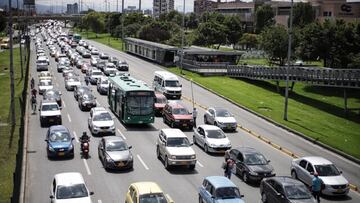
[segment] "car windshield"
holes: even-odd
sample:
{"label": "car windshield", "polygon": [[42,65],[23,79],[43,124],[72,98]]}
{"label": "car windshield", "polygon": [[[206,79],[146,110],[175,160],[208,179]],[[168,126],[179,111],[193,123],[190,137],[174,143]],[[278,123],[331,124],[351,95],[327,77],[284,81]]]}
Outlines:
{"label": "car windshield", "polygon": [[83,95],[84,100],[89,100],[87,101],[91,100],[94,100],[95,99],[93,95],[91,94],[87,94]]}
{"label": "car windshield", "polygon": [[167,141],[167,146],[170,147],[188,147],[190,145],[189,140],[185,137],[181,137],[179,138],[168,138]]}
{"label": "car windshield", "polygon": [[243,155],[245,156],[244,163],[250,165],[264,165],[268,163],[264,156],[262,154],[258,153],[252,153],[250,154],[251,153]]}
{"label": "car windshield", "polygon": [[308,189],[305,185],[288,185],[284,187],[286,195],[289,199],[310,199],[312,197]]}
{"label": "car windshield", "polygon": [[152,113],[153,111],[154,101],[153,96],[129,96],[127,99],[127,101],[128,113],[132,115],[148,115]]}
{"label": "car windshield", "polygon": [[47,63],[47,61],[45,60],[38,60],[37,63]]}
{"label": "car windshield", "polygon": [[100,72],[92,72],[92,75],[102,75],[102,73]]}
{"label": "car windshield", "polygon": [[175,81],[168,80],[166,81],[165,82],[165,86],[168,87],[180,87],[180,83],[179,82],[175,80]]}
{"label": "car windshield", "polygon": [[226,110],[222,109],[218,109],[216,112],[216,116],[219,117],[232,117],[230,113]]}
{"label": "car windshield", "polygon": [[320,176],[336,176],[340,175],[340,173],[336,167],[332,164],[327,164],[329,165],[315,165],[315,168],[317,172],[319,175]]}
{"label": "car windshield", "polygon": [[105,113],[100,113],[95,115],[93,120],[96,121],[108,121],[112,120],[111,115],[107,112],[103,112]]}
{"label": "car windshield", "polygon": [[160,97],[157,97],[156,99],[156,103],[159,103],[166,104],[167,100],[164,96],[164,98]]}
{"label": "car windshield", "polygon": [[49,141],[52,142],[68,142],[72,139],[71,138],[68,132],[62,131],[54,131],[56,132],[52,132],[49,137]]}
{"label": "car windshield", "polygon": [[57,187],[57,191],[56,198],[59,199],[68,199],[75,198],[86,197],[88,196],[88,192],[86,188],[85,184],[75,184],[73,185],[69,185],[63,186],[61,185]]}
{"label": "car windshield", "polygon": [[52,82],[50,81],[40,81],[39,86],[51,86],[52,84]]}
{"label": "car windshield", "polygon": [[45,111],[55,111],[59,110],[59,108],[57,104],[48,104],[46,105],[42,105],[42,109],[40,110]]}
{"label": "car windshield", "polygon": [[58,91],[54,91],[50,90],[51,91],[47,91],[45,94],[46,97],[56,97],[60,96],[59,92]]}
{"label": "car windshield", "polygon": [[163,195],[165,194],[159,193],[152,193],[150,194],[145,194],[140,196],[139,199],[139,203],[167,203],[167,200],[165,196]]}
{"label": "car windshield", "polygon": [[218,188],[216,191],[216,198],[219,199],[227,199],[240,198],[240,192],[238,188],[234,187],[226,187],[222,188]]}
{"label": "car windshield", "polygon": [[109,64],[108,63],[107,68],[114,68],[115,69],[116,68],[114,64]]}
{"label": "car windshield", "polygon": [[220,130],[206,130],[207,136],[209,138],[217,139],[221,139],[226,137],[223,131],[219,129]]}
{"label": "car windshield", "polygon": [[83,86],[77,90],[81,91],[80,92],[90,91],[89,87]]}
{"label": "car windshield", "polygon": [[186,115],[190,113],[186,110],[188,109],[182,108],[174,108],[173,110],[173,114],[178,115]]}
{"label": "car windshield", "polygon": [[106,145],[106,151],[123,151],[128,149],[128,147],[125,142],[121,141],[109,141],[111,142],[107,142]]}
{"label": "car windshield", "polygon": [[79,82],[79,79],[77,78],[69,78],[69,80],[67,81],[72,82]]}
{"label": "car windshield", "polygon": [[101,84],[109,84],[109,81],[108,80],[105,80],[101,81]]}

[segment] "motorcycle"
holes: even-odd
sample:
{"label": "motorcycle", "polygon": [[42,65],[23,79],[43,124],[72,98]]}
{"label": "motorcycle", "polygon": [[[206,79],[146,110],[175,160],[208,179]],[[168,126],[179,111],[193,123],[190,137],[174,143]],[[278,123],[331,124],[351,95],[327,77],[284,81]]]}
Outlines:
{"label": "motorcycle", "polygon": [[90,149],[89,142],[91,140],[84,140],[86,141],[82,141],[81,144],[81,154],[83,158],[88,159],[89,157],[89,147]]}

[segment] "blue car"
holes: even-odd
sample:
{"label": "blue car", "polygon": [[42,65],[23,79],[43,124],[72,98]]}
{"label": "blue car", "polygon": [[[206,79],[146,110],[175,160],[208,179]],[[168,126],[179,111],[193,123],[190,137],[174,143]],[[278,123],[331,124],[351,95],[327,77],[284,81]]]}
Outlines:
{"label": "blue car", "polygon": [[241,198],[244,196],[240,194],[240,192],[238,188],[232,181],[227,178],[223,176],[209,176],[204,179],[203,183],[199,189],[199,203],[245,203]]}
{"label": "blue car", "polygon": [[74,138],[71,135],[69,131],[65,126],[61,125],[56,125],[50,127],[47,132],[46,138],[45,140],[47,144],[47,155],[49,158],[62,157],[74,157],[74,147],[73,142]]}

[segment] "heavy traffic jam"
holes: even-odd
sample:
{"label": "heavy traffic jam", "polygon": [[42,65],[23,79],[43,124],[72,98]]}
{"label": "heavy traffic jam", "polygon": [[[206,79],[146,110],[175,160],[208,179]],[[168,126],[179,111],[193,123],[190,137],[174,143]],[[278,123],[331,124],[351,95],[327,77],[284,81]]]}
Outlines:
{"label": "heavy traffic jam", "polygon": [[[153,149],[153,153],[166,169],[157,173],[176,170],[196,171],[198,164],[198,154],[194,148],[200,148],[202,153],[224,157],[219,165],[219,169],[223,175],[204,176],[198,184],[197,198],[199,203],[222,202],[245,202],[241,188],[232,179],[240,179],[245,183],[259,185],[257,192],[261,197],[261,201],[270,203],[285,202],[318,202],[317,195],[336,196],[345,196],[350,192],[349,183],[338,168],[328,159],[317,156],[309,156],[293,159],[289,171],[290,176],[278,176],[273,163],[258,149],[246,146],[237,146],[231,143],[230,136],[238,130],[238,123],[233,113],[221,106],[208,107],[202,115],[194,105],[190,110],[182,101],[182,85],[176,75],[165,70],[153,72],[153,84],[149,84],[128,73],[131,68],[127,61],[117,56],[105,53],[77,34],[62,28],[62,22],[51,21],[34,26],[31,31],[32,41],[36,55],[36,75],[31,75],[31,97],[32,119],[38,118],[41,128],[47,129],[44,146],[49,161],[60,160],[66,162],[79,155],[83,159],[99,159],[105,171],[119,171],[130,173],[134,170],[134,165],[138,164],[132,149],[143,147],[137,143],[130,143],[118,132],[115,123],[117,119],[125,126],[136,126],[151,125],[157,120],[161,120],[168,127],[157,130],[157,137]],[[56,174],[43,189],[50,188],[50,202],[64,202],[68,200],[74,202],[94,202],[91,196],[97,193],[87,186],[86,176],[69,168],[67,172]],[[177,201],[167,194],[167,188],[153,181],[144,180],[131,183],[126,194],[118,194],[122,201],[128,203],[168,203]],[[73,101],[79,109],[67,109],[73,112],[88,112],[88,120],[79,122],[87,122],[88,129],[83,129],[81,135],[75,136],[63,122],[64,116],[62,112],[69,104],[65,106],[61,96],[73,94]],[[98,97],[106,98],[106,105],[98,103]],[[63,85],[66,91],[62,91],[55,86],[55,77],[58,85]],[[97,145],[97,151],[90,151],[90,145]],[[57,66],[48,66],[53,59]],[[80,149],[80,154],[76,153],[75,148]],[[187,132],[192,132],[190,138]],[[93,86],[98,93],[94,93]]]}

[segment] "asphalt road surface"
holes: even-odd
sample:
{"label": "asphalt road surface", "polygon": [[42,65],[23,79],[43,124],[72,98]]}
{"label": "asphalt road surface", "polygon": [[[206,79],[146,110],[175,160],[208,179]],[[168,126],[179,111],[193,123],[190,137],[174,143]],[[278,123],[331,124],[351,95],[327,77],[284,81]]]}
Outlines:
{"label": "asphalt road surface", "polygon": [[[163,122],[161,117],[157,117],[154,124],[144,127],[129,127],[122,124],[115,117],[116,136],[123,136],[129,145],[133,146],[132,152],[134,156],[134,171],[108,172],[104,170],[97,154],[97,145],[101,137],[91,137],[90,148],[91,159],[85,160],[80,158],[80,145],[77,141],[84,130],[90,133],[87,126],[87,120],[90,112],[82,112],[73,96],[73,92],[69,92],[65,89],[62,75],[56,71],[56,62],[51,57],[49,70],[53,73],[54,88],[62,91],[62,98],[63,102],[62,117],[63,123],[76,138],[75,155],[74,159],[58,160],[49,160],[46,155],[45,134],[48,128],[40,128],[39,113],[35,115],[29,115],[28,146],[27,154],[28,158],[25,201],[31,203],[49,202],[50,188],[51,181],[56,173],[67,172],[78,172],[82,173],[89,189],[95,193],[92,197],[93,202],[104,203],[125,202],[125,195],[130,184],[137,181],[156,181],[164,191],[170,195],[175,202],[182,203],[198,202],[198,189],[204,177],[212,175],[224,175],[221,166],[224,156],[209,155],[197,146],[193,146],[198,160],[195,171],[190,171],[184,168],[167,171],[162,162],[157,159],[155,151],[155,144],[159,129],[168,128]],[[284,147],[285,147],[300,155],[317,155],[322,156],[332,161],[342,170],[345,177],[353,184],[360,185],[360,167],[328,151],[316,146],[241,109],[221,98],[193,84],[195,101],[205,106],[223,106],[233,113],[240,124]],[[277,175],[290,175],[290,165],[292,158],[284,153],[274,148],[242,130],[238,129],[237,133],[227,133],[233,147],[242,146],[249,146],[257,149],[270,159]],[[151,85],[153,72],[162,69],[162,67],[116,50],[95,42],[88,41],[101,51],[125,60],[130,64],[130,75]],[[246,185],[238,176],[233,176],[232,180],[240,189],[245,201],[249,203],[261,202],[258,185]],[[326,198],[321,202],[351,202],[356,203],[360,202],[360,195],[352,191],[344,198]],[[108,107],[107,98],[98,94],[96,90],[96,86],[92,86],[93,92],[97,98],[98,106]],[[30,74],[37,79],[35,59],[35,49],[32,42],[31,66]],[[179,79],[183,86],[183,95],[191,99],[190,81]],[[204,109],[198,107],[199,112],[197,124],[203,123]],[[192,109],[192,102],[182,99],[188,109]],[[187,130],[186,134],[192,142],[192,132]],[[83,74],[75,68],[83,80]],[[38,100],[43,99],[39,95]],[[47,46],[43,45],[46,51]]]}

